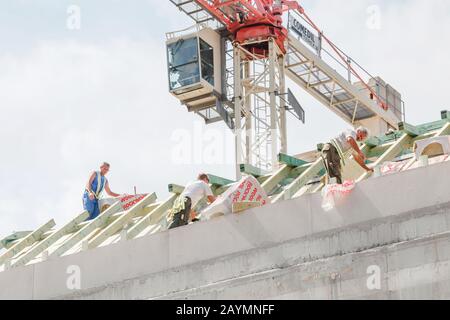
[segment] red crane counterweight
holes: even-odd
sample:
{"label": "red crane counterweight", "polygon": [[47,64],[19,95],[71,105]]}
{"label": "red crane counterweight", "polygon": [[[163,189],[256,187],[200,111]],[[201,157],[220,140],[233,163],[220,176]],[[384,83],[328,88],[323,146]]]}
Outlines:
{"label": "red crane counterweight", "polygon": [[[225,25],[228,30],[233,36],[234,40],[241,44],[245,44],[254,41],[262,41],[273,38],[283,53],[286,53],[285,44],[288,35],[288,31],[283,25],[283,21],[282,16],[285,11],[292,9],[303,10],[299,4],[295,1],[273,0],[195,0],[199,5],[209,12],[212,16]],[[250,52],[259,56],[266,56],[268,52],[267,43],[261,43],[248,44],[244,46]]]}

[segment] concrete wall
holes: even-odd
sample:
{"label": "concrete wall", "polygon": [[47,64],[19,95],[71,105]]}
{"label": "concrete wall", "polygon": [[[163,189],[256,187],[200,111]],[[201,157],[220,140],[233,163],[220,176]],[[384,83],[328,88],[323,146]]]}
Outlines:
{"label": "concrete wall", "polygon": [[[270,270],[230,279],[226,281],[160,297],[164,299],[219,299],[223,300],[236,299],[375,299],[450,299],[450,232],[448,234],[429,237],[350,254],[336,256],[329,258]],[[372,270],[374,266],[380,269],[380,287],[368,287],[367,283],[372,277]]]}
{"label": "concrete wall", "polygon": [[[249,211],[242,215],[234,215],[96,249],[0,273],[0,299],[102,298],[127,299],[204,297],[209,298],[333,298],[362,297],[399,298],[407,296],[414,298],[448,298],[448,240],[446,232],[450,231],[450,162],[361,182],[349,197],[330,213],[321,209],[321,194],[310,195]],[[405,286],[402,279],[416,269],[426,280],[407,279],[409,289],[391,290],[392,284],[380,292],[370,292],[365,284],[367,276],[367,263],[381,265],[386,282],[400,279],[399,289]],[[81,272],[81,290],[70,290],[66,282],[72,278],[68,271],[69,266],[77,266]],[[340,291],[333,287],[338,276],[333,274],[340,275],[340,282],[346,289]],[[301,279],[310,279],[309,286],[302,283]],[[404,249],[396,246],[403,241]]]}

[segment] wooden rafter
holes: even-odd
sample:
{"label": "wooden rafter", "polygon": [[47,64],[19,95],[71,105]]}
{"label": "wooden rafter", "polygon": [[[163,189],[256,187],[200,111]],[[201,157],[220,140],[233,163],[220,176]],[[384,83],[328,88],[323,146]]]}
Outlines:
{"label": "wooden rafter", "polygon": [[[382,156],[378,158],[374,164],[375,167],[380,165],[385,162],[394,159],[404,148],[404,147],[412,142],[412,138],[409,134],[405,133],[404,133],[401,138],[388,149]],[[356,181],[359,182],[368,178],[371,174],[372,173],[366,172],[360,176]]]}
{"label": "wooden rafter", "polygon": [[136,237],[148,227],[155,224],[160,222],[164,215],[172,206],[174,202],[179,195],[178,194],[174,194],[168,198],[166,201],[160,204],[152,211],[145,216],[138,222],[126,232],[127,239],[132,239]]}
{"label": "wooden rafter", "polygon": [[24,238],[22,239],[8,250],[1,255],[0,256],[0,265],[4,263],[8,260],[12,258],[26,248],[41,240],[41,239],[45,232],[46,232],[55,226],[55,222],[53,219],[48,222]]}
{"label": "wooden rafter", "polygon": [[[324,187],[324,183],[321,182],[318,186],[310,188],[304,189],[303,188],[307,183],[317,175],[324,169],[323,160],[319,157],[314,164],[307,164],[296,168],[291,171],[293,172],[296,170],[302,170],[302,172],[288,187],[280,194],[274,198],[273,203],[284,199],[285,200],[292,198],[298,197],[310,192],[314,193],[320,191]],[[369,146],[365,144],[361,146],[361,151],[366,155],[369,151]],[[347,161],[351,160],[353,157],[353,155],[349,155]]]}
{"label": "wooden rafter", "polygon": [[291,199],[293,195],[299,191],[302,187],[318,174],[323,168],[323,162],[321,158],[319,158],[306,170],[289,185],[289,186],[273,199],[273,203],[277,202],[281,200],[286,200]]}
{"label": "wooden rafter", "polygon": [[85,211],[74,219],[58,230],[54,232],[44,240],[40,242],[26,253],[17,260],[12,266],[16,267],[27,264],[29,262],[40,254],[47,249],[61,238],[66,235],[71,233],[75,230],[79,223],[84,222],[89,216],[89,212]]}
{"label": "wooden rafter", "polygon": [[122,214],[118,219],[111,223],[107,226],[93,238],[88,242],[88,250],[96,247],[103,243],[104,241],[115,234],[119,231],[127,224],[140,212],[148,205],[156,201],[157,197],[155,193],[146,195],[146,197],[136,204],[130,209]]}
{"label": "wooden rafter", "polygon": [[262,184],[262,188],[264,189],[266,193],[269,193],[277,187],[279,183],[287,177],[292,170],[291,166],[286,165],[282,165],[271,177]]}
{"label": "wooden rafter", "polygon": [[117,201],[103,213],[93,220],[87,223],[85,226],[75,233],[59,247],[49,254],[49,257],[56,256],[60,256],[72,248],[97,229],[103,227],[107,222],[110,216],[122,210],[122,205],[120,201]]}

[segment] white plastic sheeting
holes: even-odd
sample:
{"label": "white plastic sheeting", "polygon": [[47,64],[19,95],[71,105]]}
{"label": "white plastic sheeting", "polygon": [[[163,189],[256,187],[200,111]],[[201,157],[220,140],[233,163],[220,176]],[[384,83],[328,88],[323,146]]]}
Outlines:
{"label": "white plastic sheeting", "polygon": [[232,205],[237,202],[248,201],[260,202],[262,206],[269,202],[268,196],[257,180],[257,179],[252,176],[246,176],[236,183],[229,187],[229,189],[225,192],[211,205],[201,213],[204,220],[206,220],[218,215],[224,215],[232,213]]}
{"label": "white plastic sheeting", "polygon": [[139,202],[147,196],[149,194],[140,194],[136,195],[125,195],[119,198],[108,198],[100,199],[99,202],[100,211],[102,212],[108,208],[110,206],[111,206],[118,201],[120,201],[122,206],[123,211],[127,211],[127,210],[131,209],[132,206]]}
{"label": "white plastic sheeting", "polygon": [[450,136],[442,136],[440,137],[435,137],[427,139],[420,140],[415,143],[415,149],[416,159],[419,159],[422,154],[426,153],[426,149],[431,146],[437,144],[441,146],[444,154],[449,155],[450,153]]}
{"label": "white plastic sheeting", "polygon": [[330,184],[325,186],[322,190],[322,198],[323,196],[322,206],[323,210],[327,212],[333,210],[336,206],[336,202],[340,201],[345,197],[350,194],[355,187],[355,181],[351,180],[347,180],[342,184]]}

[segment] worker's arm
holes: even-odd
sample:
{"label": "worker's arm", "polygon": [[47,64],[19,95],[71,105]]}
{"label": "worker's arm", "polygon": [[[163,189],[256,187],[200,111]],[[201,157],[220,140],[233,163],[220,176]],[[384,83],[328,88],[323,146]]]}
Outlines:
{"label": "worker's arm", "polygon": [[197,217],[197,213],[193,208],[190,213],[190,221],[192,221],[196,219]]}
{"label": "worker's arm", "polygon": [[86,186],[86,191],[87,189],[90,200],[94,200],[95,199],[95,195],[93,191],[91,190],[91,186],[96,176],[96,174],[97,173],[93,172],[90,177],[88,182]]}
{"label": "worker's arm", "polygon": [[348,137],[347,140],[348,142],[357,154],[354,158],[355,160],[364,170],[372,172],[374,170],[368,167],[367,167],[365,163],[366,157],[359,147],[358,143],[356,141],[353,137]]}
{"label": "worker's arm", "polygon": [[210,196],[207,196],[208,201],[210,204],[216,201],[217,197],[213,195],[208,195]]}
{"label": "worker's arm", "polygon": [[[190,220],[192,221],[196,219],[198,214],[194,209],[191,209],[190,216]],[[217,198],[218,197],[214,196],[209,195],[208,194],[207,199],[209,203],[210,204],[214,202]]]}
{"label": "worker's arm", "polygon": [[348,136],[347,141],[353,149],[361,158],[365,159],[365,156],[360,149],[358,144],[354,138],[353,137],[349,137]]}
{"label": "worker's arm", "polygon": [[112,192],[109,186],[109,182],[107,181],[105,186],[105,190],[108,195],[112,197],[118,197],[121,195],[113,192]]}
{"label": "worker's arm", "polygon": [[373,169],[372,169],[367,166],[366,165],[366,157],[359,147],[359,146],[355,139],[352,138],[354,137],[349,137],[348,136],[347,141],[353,149],[357,154],[354,158],[356,159],[355,160],[361,167],[362,168],[367,171],[373,171]]}
{"label": "worker's arm", "polygon": [[210,186],[206,183],[203,183],[204,191],[204,193],[207,199],[209,204],[213,203],[217,198],[213,193]]}
{"label": "worker's arm", "polygon": [[355,155],[354,158],[357,163],[365,170],[371,172],[375,171],[373,169],[368,167],[365,163],[365,157],[363,158],[362,159],[360,155]]}

